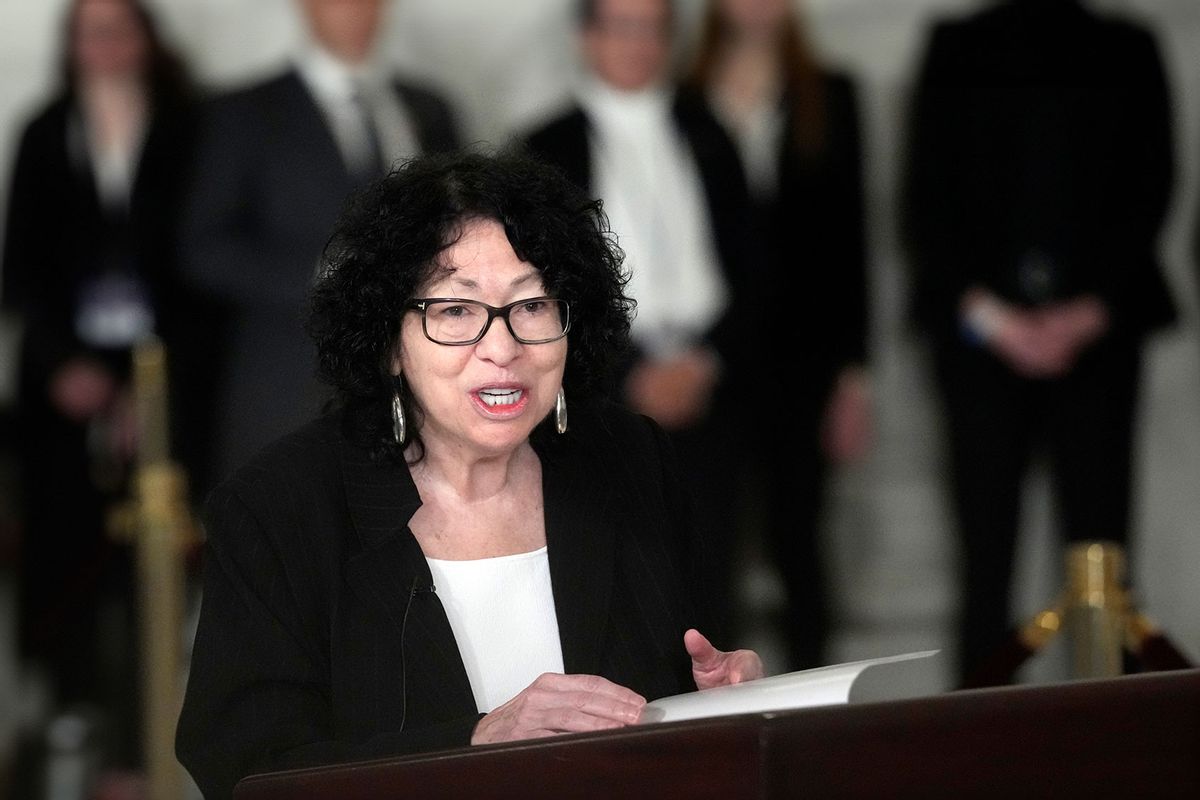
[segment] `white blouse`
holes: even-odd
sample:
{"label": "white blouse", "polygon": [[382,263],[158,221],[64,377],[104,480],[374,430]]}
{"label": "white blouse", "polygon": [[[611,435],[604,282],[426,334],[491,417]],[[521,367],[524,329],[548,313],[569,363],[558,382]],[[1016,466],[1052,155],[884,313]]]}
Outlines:
{"label": "white blouse", "polygon": [[750,109],[735,108],[720,92],[709,92],[710,103],[723,126],[731,135],[738,149],[751,192],[758,199],[768,201],[774,197],[778,188],[779,155],[785,131],[785,119],[778,95],[774,96]]}
{"label": "white blouse", "polygon": [[564,671],[560,640],[551,586],[547,547],[535,551],[486,559],[455,561],[427,558],[438,597],[444,607],[457,642],[479,711],[489,712],[511,699],[543,673]]}

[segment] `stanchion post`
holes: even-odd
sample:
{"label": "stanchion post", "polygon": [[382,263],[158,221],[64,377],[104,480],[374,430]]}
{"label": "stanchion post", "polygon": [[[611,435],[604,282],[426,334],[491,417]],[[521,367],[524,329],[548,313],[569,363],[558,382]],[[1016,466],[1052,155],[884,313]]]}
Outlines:
{"label": "stanchion post", "polygon": [[1125,574],[1125,559],[1123,549],[1114,542],[1078,542],[1068,548],[1066,555],[1067,589],[1068,604],[1065,622],[1070,647],[1072,677],[1079,678],[1117,677],[1123,673],[1123,644],[1125,632],[1125,616],[1128,610],[1127,593],[1123,585]]}
{"label": "stanchion post", "polygon": [[1065,590],[1053,605],[1041,611],[1011,633],[1007,641],[964,679],[958,688],[978,688],[1008,683],[1021,665],[1063,631],[1068,638],[1072,678],[1102,678],[1120,676],[1124,670],[1124,654],[1127,650],[1148,670],[1188,669],[1194,665],[1147,616],[1135,608],[1129,591],[1125,586],[1126,560],[1123,549],[1113,541],[1078,542],[1067,549],[1065,560],[1067,579]]}
{"label": "stanchion post", "polygon": [[116,534],[132,538],[137,552],[138,612],[141,663],[142,743],[149,800],[182,800],[185,776],[174,754],[174,734],[182,697],[182,634],[185,551],[197,536],[188,503],[187,477],[182,469],[170,459],[169,421],[167,397],[168,387],[165,350],[160,340],[153,337],[135,347],[133,359],[134,402],[137,424],[137,464],[131,501],[113,512],[111,522]]}

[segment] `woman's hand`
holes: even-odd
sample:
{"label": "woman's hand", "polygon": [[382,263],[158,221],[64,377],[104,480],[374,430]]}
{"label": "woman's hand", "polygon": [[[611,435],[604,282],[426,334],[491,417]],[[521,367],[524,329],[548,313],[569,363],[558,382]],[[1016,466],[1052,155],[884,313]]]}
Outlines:
{"label": "woman's hand", "polygon": [[684,633],[684,646],[692,660],[692,671],[698,689],[707,689],[761,678],[764,674],[763,666],[760,658],[754,651],[744,649],[727,652],[716,649],[705,636],[694,629],[690,629]]}
{"label": "woman's hand", "polygon": [[515,697],[483,717],[477,725],[471,739],[473,745],[544,737],[562,733],[604,730],[624,727],[638,722],[646,700],[632,691],[596,675],[566,675],[546,672]]}

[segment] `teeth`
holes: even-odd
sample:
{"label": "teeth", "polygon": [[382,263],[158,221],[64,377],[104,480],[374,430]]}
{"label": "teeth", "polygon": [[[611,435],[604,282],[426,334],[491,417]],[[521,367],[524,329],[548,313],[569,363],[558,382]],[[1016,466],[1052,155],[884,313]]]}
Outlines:
{"label": "teeth", "polygon": [[481,390],[478,394],[487,406],[492,406],[516,404],[520,399],[522,395],[521,390]]}

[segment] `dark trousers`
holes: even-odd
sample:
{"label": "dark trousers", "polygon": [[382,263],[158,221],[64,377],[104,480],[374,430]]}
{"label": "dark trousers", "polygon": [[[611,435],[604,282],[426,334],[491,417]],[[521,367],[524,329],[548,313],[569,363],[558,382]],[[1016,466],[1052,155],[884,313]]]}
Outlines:
{"label": "dark trousers", "polygon": [[815,667],[828,663],[827,648],[831,625],[830,592],[821,535],[821,523],[828,465],[819,440],[820,428],[832,383],[832,371],[822,366],[811,366],[797,372],[805,378],[780,377],[759,384],[766,388],[761,394],[776,401],[759,409],[746,438],[750,455],[747,472],[765,555],[776,569],[783,586],[785,603],[777,626],[783,644],[786,661],[782,668],[788,671]]}
{"label": "dark trousers", "polygon": [[825,461],[814,445],[797,449],[787,461],[775,461],[766,483],[768,494],[766,529],[766,545],[784,586],[786,602],[780,627],[783,635],[788,670],[808,669],[828,663],[826,652],[830,627],[829,591],[820,532],[820,523],[826,471]]}
{"label": "dark trousers", "polygon": [[128,496],[126,468],[115,459],[101,457],[89,443],[88,426],[66,419],[53,408],[43,392],[49,378],[30,367],[26,360],[21,375],[22,394],[18,406],[22,530],[18,566],[18,646],[21,658],[43,669],[50,683],[55,713],[77,706],[91,706],[103,715],[105,758],[122,765],[137,764],[141,757],[138,741],[138,675],[133,547],[113,540],[106,529],[106,516],[113,503]]}
{"label": "dark trousers", "polygon": [[[693,525],[700,545],[699,586],[694,589],[697,600],[706,604],[701,613],[712,627],[704,632],[719,648],[728,649],[735,646],[736,602],[734,591],[736,557],[739,539],[739,522],[732,477],[741,465],[739,436],[733,426],[736,421],[727,413],[719,409],[695,426],[667,431],[677,458],[681,477],[690,494],[694,514]],[[682,648],[682,638],[677,644]]]}
{"label": "dark trousers", "polygon": [[1104,540],[1125,544],[1129,527],[1133,428],[1141,360],[1139,342],[1132,339],[1103,340],[1084,354],[1067,376],[1049,380],[1030,380],[1018,376],[988,352],[955,345],[939,353],[939,377],[948,413],[951,479],[962,557],[959,670],[964,677],[1002,646],[1010,630],[1011,581],[1018,530],[1022,482],[1035,455],[1044,455],[1049,463],[1061,535],[1065,541]]}

